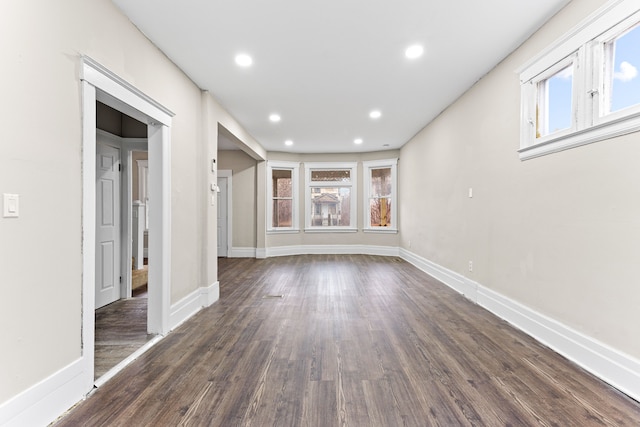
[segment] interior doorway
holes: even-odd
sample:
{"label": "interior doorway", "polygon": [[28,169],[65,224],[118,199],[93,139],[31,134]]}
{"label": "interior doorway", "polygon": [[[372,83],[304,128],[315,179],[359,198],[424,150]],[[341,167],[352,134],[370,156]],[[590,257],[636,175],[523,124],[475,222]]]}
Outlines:
{"label": "interior doorway", "polygon": [[[94,357],[95,353],[96,263],[96,168],[97,144],[96,139],[97,101],[142,123],[146,130],[149,159],[149,259],[149,278],[146,333],[164,335],[170,330],[170,278],[171,274],[170,237],[170,128],[173,114],[156,102],[90,58],[82,57],[81,72],[83,108],[82,121],[83,202],[82,207],[83,226],[82,255],[83,274],[82,287],[82,362],[83,367],[82,376],[87,393],[100,383],[94,380],[95,366]],[[129,219],[121,225],[130,232]],[[121,259],[130,266],[130,255]],[[138,353],[153,345],[143,346]],[[124,364],[136,357],[134,353]],[[130,271],[128,266],[124,271]]]}
{"label": "interior doorway", "polygon": [[156,335],[147,332],[148,294],[148,258],[146,253],[148,238],[148,178],[147,125],[101,102],[96,103],[96,221],[96,267],[94,367],[94,378],[100,378],[141,348]]}
{"label": "interior doorway", "polygon": [[217,202],[217,241],[218,257],[229,257],[232,246],[232,237],[231,233],[232,225],[232,170],[218,170],[217,187],[218,185]]}

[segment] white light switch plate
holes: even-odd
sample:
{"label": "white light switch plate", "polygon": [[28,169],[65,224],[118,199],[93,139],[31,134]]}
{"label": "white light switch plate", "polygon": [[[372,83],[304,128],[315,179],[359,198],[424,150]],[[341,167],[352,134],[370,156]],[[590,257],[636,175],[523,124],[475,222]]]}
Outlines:
{"label": "white light switch plate", "polygon": [[3,193],[3,217],[7,218],[14,217],[19,217],[19,194],[11,194]]}

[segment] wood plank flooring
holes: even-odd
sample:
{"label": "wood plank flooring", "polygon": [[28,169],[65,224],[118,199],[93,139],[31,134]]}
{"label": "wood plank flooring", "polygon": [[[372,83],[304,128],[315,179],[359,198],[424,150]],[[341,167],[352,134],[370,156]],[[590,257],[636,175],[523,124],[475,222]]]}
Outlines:
{"label": "wood plank flooring", "polygon": [[95,379],[99,378],[112,368],[132,354],[155,336],[147,333],[147,295],[146,284],[133,291],[134,298],[122,299],[96,310],[95,319],[95,336],[94,375]]}
{"label": "wood plank flooring", "polygon": [[220,259],[221,300],[194,316],[107,383],[58,422],[58,426],[467,426],[640,426],[640,405],[398,258],[338,255],[316,255],[265,259]]}

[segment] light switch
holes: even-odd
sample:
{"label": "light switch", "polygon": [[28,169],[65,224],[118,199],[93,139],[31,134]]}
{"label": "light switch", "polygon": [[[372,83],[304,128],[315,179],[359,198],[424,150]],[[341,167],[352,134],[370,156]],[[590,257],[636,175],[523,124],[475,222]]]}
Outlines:
{"label": "light switch", "polygon": [[3,216],[6,218],[15,217],[19,217],[19,194],[11,194],[3,193]]}

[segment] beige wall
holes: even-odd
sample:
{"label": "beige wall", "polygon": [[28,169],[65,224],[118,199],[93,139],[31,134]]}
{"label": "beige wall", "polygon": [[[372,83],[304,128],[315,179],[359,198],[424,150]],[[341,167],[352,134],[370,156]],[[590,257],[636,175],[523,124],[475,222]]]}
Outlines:
{"label": "beige wall", "polygon": [[[345,154],[297,154],[272,152],[268,153],[268,160],[301,162],[299,181],[299,225],[301,232],[294,234],[266,234],[266,248],[288,246],[313,245],[365,245],[398,247],[400,242],[398,234],[376,233],[363,233],[362,229],[364,225],[363,212],[363,170],[362,161],[398,158],[400,153],[398,149],[378,152]],[[359,231],[355,233],[307,233],[303,232],[305,225],[305,175],[304,162],[358,162],[357,224]],[[398,163],[399,170],[403,167],[401,159]],[[264,189],[262,193],[266,192],[266,185],[262,184]]]}
{"label": "beige wall", "polygon": [[[640,256],[640,147],[637,133],[522,162],[518,159],[519,137],[520,87],[516,69],[604,3],[600,0],[585,0],[572,3],[514,53],[492,71],[401,150],[402,165],[399,169],[401,196],[401,247],[450,269],[636,358],[640,358],[640,342],[637,331],[640,302],[637,267]],[[473,198],[468,197],[468,188],[473,186]],[[473,272],[467,271],[470,259],[473,263]]]}
{"label": "beige wall", "polygon": [[255,248],[257,243],[256,200],[256,181],[257,161],[242,151],[236,150],[231,151],[218,151],[218,170],[232,170],[232,213],[233,217],[232,224],[232,237],[233,241],[231,246],[235,248]]}
{"label": "beige wall", "polygon": [[29,0],[0,1],[0,50],[3,56],[0,110],[4,122],[12,125],[0,127],[0,193],[20,193],[20,218],[13,219],[0,218],[0,326],[0,340],[3,349],[0,353],[0,403],[38,383],[81,357],[82,270],[81,87],[79,78],[81,54],[91,57],[175,113],[171,130],[171,257],[171,304],[217,280],[215,238],[215,209],[209,203],[210,160],[217,153],[217,127],[220,122],[237,137],[260,154],[263,150],[215,100],[202,92],[107,0],[64,0],[53,2]]}

